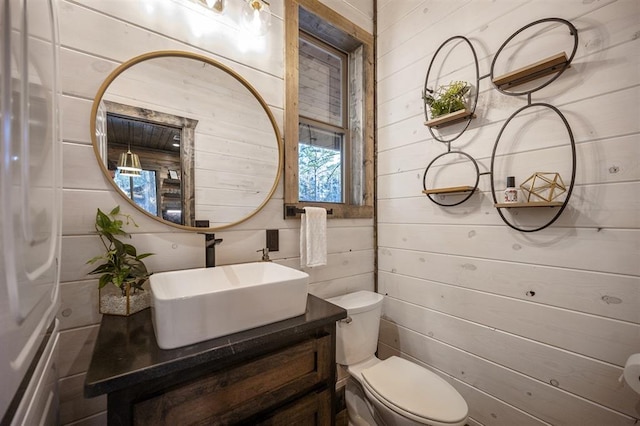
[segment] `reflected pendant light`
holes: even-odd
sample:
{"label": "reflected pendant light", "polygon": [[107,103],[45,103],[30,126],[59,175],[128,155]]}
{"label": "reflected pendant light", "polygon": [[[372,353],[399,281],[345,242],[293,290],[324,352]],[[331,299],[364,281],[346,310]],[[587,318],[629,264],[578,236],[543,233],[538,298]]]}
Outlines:
{"label": "reflected pendant light", "polygon": [[122,152],[120,155],[119,162],[117,167],[121,175],[126,176],[130,176],[137,177],[141,175],[142,169],[141,164],[139,158],[137,154],[132,153],[129,145],[127,153]]}
{"label": "reflected pendant light", "polygon": [[242,15],[242,21],[245,27],[253,34],[259,36],[264,36],[268,31],[271,20],[271,14],[269,5],[270,4],[263,0],[246,0],[246,3],[243,8]]}

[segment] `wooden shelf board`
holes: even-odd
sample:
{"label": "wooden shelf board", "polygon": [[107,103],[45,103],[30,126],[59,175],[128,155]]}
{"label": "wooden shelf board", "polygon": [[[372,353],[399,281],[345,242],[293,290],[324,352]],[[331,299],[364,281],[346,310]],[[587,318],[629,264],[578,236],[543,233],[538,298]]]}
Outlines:
{"label": "wooden shelf board", "polygon": [[495,203],[493,207],[502,208],[514,208],[547,207],[560,207],[565,203],[561,202],[548,202],[545,201],[541,202],[528,202],[506,203]]}
{"label": "wooden shelf board", "polygon": [[455,123],[466,119],[471,116],[473,118],[476,116],[469,111],[470,110],[466,109],[461,110],[451,113],[443,115],[425,122],[424,124],[429,127],[440,127],[446,125],[455,124]]}
{"label": "wooden shelf board", "polygon": [[425,190],[422,191],[423,194],[447,194],[460,193],[471,192],[475,190],[475,188],[471,186],[456,186],[458,187],[453,187],[437,188]]}
{"label": "wooden shelf board", "polygon": [[521,68],[493,79],[493,83],[499,88],[514,87],[556,72],[569,61],[568,60],[565,51],[541,60],[537,62]]}
{"label": "wooden shelf board", "polygon": [[165,178],[164,180],[163,178],[163,183],[168,184],[180,184],[181,182],[181,180],[179,179],[175,179]]}

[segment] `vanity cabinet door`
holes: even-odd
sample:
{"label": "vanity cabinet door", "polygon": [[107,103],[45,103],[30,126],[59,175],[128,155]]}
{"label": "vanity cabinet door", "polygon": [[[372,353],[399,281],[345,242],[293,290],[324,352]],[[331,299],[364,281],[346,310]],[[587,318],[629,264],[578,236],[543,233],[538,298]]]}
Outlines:
{"label": "vanity cabinet door", "polygon": [[134,424],[144,425],[233,424],[238,423],[264,411],[269,411],[282,404],[322,386],[331,376],[332,363],[331,350],[331,335],[314,339],[310,339],[274,352],[251,361],[200,377],[167,390],[165,393],[137,403],[133,407]]}
{"label": "vanity cabinet door", "polygon": [[326,389],[320,392],[307,395],[294,402],[288,406],[284,407],[272,416],[255,424],[261,426],[284,426],[297,425],[322,426],[331,424],[331,395],[330,390]]}

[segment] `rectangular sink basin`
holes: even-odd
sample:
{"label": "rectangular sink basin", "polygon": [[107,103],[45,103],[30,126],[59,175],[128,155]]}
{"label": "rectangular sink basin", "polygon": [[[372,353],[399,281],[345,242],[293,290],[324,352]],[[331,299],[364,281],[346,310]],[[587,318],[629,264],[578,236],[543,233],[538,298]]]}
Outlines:
{"label": "rectangular sink basin", "polygon": [[309,275],[301,271],[271,262],[254,262],[205,268],[155,273],[150,276],[152,319],[158,345],[163,349],[172,349],[264,325],[300,315],[305,313]]}

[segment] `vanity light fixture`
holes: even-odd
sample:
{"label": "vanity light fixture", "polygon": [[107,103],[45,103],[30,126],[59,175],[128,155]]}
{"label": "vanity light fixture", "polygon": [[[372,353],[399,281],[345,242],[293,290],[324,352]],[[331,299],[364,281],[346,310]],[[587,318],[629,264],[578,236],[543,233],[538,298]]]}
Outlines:
{"label": "vanity light fixture", "polygon": [[271,15],[269,3],[264,0],[245,0],[246,4],[243,6],[242,15],[242,22],[246,29],[255,35],[260,36],[264,36],[268,31],[271,21]]}
{"label": "vanity light fixture", "polygon": [[124,152],[120,154],[119,162],[117,168],[122,176],[129,176],[136,177],[141,176],[142,169],[140,161],[138,155],[131,152],[130,145],[128,146],[128,150],[125,154]]}

